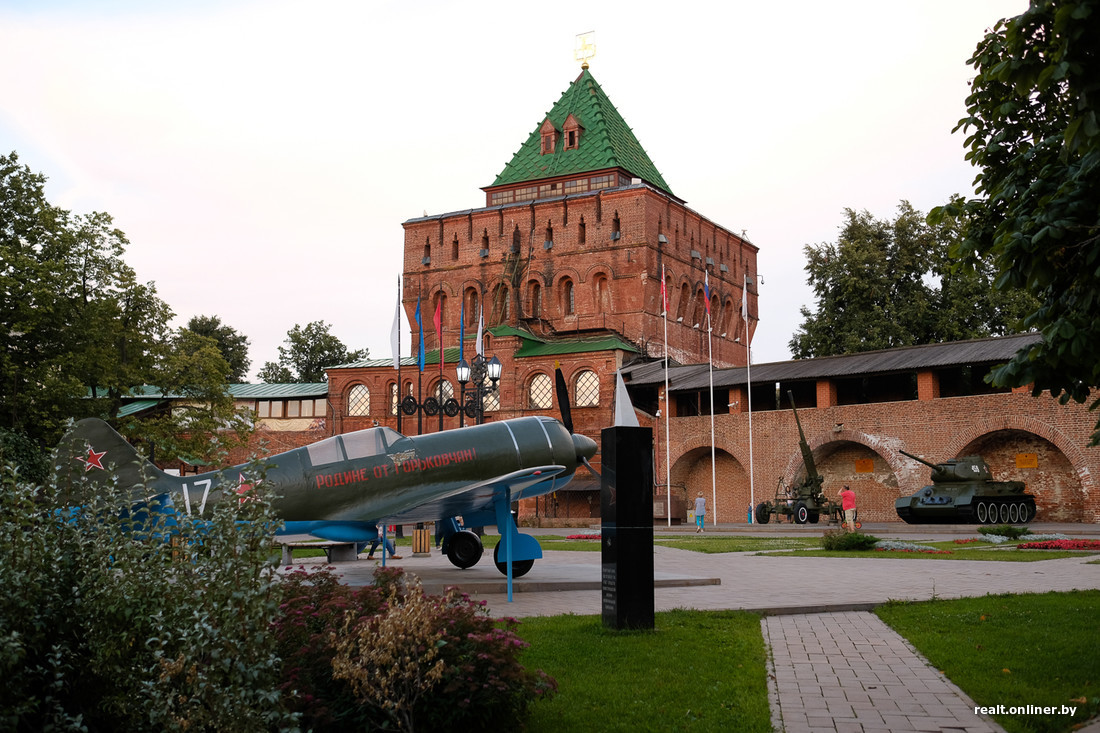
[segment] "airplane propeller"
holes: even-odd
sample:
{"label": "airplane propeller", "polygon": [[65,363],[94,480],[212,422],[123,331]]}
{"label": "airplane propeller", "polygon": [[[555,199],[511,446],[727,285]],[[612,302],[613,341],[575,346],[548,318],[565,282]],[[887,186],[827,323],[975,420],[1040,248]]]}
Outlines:
{"label": "airplane propeller", "polygon": [[576,445],[578,458],[595,477],[601,478],[600,474],[596,471],[588,460],[588,456],[595,452],[591,448],[595,446],[595,442],[585,436],[575,434],[571,413],[571,402],[566,382],[559,362],[555,362],[555,384],[557,401],[562,423],[573,437],[574,444]]}

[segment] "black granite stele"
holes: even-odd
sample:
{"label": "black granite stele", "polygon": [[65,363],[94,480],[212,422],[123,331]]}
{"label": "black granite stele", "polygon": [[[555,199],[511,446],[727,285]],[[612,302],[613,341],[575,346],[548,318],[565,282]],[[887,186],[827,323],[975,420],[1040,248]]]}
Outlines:
{"label": "black granite stele", "polygon": [[602,551],[602,617],[604,625],[611,628],[652,629],[654,624],[653,499],[652,463],[652,430],[639,427],[613,427],[602,430],[602,479],[601,483]]}

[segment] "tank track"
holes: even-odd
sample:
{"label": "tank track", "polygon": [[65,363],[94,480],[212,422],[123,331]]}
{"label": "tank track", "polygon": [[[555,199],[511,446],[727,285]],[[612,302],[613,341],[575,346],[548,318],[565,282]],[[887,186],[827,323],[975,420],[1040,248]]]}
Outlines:
{"label": "tank track", "polygon": [[[932,518],[914,515],[910,507],[895,508],[899,518],[910,524],[997,524],[1001,523],[1026,524],[1034,519],[1036,513],[1035,498],[1029,495],[1010,497],[977,497],[971,505],[958,507],[953,514],[936,516]],[[1006,519],[1002,519],[1001,508],[1002,504],[1009,507]],[[1026,517],[1020,518],[1020,504],[1026,508]],[[1013,521],[1012,505],[1016,505],[1015,521]],[[990,507],[996,507],[995,517],[990,514]],[[985,504],[984,509],[979,509],[979,504]]]}

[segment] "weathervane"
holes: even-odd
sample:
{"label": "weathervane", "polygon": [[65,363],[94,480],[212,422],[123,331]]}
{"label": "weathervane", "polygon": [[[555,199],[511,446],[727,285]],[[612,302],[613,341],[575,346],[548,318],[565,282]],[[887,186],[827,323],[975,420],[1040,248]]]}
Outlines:
{"label": "weathervane", "polygon": [[596,52],[596,48],[594,42],[594,30],[576,35],[576,41],[574,53],[575,59],[582,62],[582,69],[589,69],[588,60],[594,56]]}

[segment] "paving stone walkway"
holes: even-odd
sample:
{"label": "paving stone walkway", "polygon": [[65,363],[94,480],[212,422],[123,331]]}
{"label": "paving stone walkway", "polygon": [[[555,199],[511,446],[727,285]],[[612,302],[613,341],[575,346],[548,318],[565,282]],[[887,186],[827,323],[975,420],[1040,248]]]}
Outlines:
{"label": "paving stone walkway", "polygon": [[770,652],[768,681],[774,730],[789,733],[888,731],[965,731],[975,733],[990,733],[1004,730],[990,719],[975,713],[973,701],[926,661],[908,643],[871,612],[846,611],[792,616],[766,616],[760,623]]}

